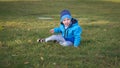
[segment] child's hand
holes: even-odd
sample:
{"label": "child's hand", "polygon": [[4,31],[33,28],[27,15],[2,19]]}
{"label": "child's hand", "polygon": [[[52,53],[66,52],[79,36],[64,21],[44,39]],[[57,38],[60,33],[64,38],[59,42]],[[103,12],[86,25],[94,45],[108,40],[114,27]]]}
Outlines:
{"label": "child's hand", "polygon": [[51,29],[50,32],[51,33],[53,34],[54,33],[54,29]]}

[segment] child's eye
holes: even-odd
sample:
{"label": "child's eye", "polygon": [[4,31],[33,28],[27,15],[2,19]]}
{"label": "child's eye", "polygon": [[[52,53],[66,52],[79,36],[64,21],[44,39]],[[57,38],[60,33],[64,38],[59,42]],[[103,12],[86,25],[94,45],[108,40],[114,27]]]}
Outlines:
{"label": "child's eye", "polygon": [[62,20],[65,21],[67,20]]}
{"label": "child's eye", "polygon": [[69,20],[71,19],[66,19]]}

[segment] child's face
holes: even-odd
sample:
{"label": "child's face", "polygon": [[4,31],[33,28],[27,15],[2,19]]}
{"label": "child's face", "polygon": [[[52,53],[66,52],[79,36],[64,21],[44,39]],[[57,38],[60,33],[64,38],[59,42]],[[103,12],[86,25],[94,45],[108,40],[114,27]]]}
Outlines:
{"label": "child's face", "polygon": [[66,18],[63,20],[63,24],[66,26],[69,26],[71,22],[72,21],[68,18]]}

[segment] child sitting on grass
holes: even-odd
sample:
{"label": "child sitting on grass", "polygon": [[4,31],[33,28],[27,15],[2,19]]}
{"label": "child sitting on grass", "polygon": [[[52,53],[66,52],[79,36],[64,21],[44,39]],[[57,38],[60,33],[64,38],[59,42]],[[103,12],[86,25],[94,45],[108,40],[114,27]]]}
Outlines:
{"label": "child sitting on grass", "polygon": [[53,41],[57,41],[60,45],[65,46],[69,46],[73,45],[74,47],[78,47],[80,44],[81,38],[82,28],[78,25],[78,21],[76,19],[72,18],[72,17],[69,11],[67,10],[63,10],[62,12],[61,10],[60,19],[60,26],[50,30],[50,32],[54,34],[55,33],[61,33],[57,35],[58,34],[54,35],[53,35],[44,39],[38,39],[37,42],[44,42]]}

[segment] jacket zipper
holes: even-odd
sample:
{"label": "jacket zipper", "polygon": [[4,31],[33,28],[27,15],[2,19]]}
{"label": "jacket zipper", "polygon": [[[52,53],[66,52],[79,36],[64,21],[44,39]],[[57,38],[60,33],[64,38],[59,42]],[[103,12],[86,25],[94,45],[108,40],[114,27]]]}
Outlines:
{"label": "jacket zipper", "polygon": [[65,28],[64,37],[66,38],[68,34],[67,28],[66,30]]}

